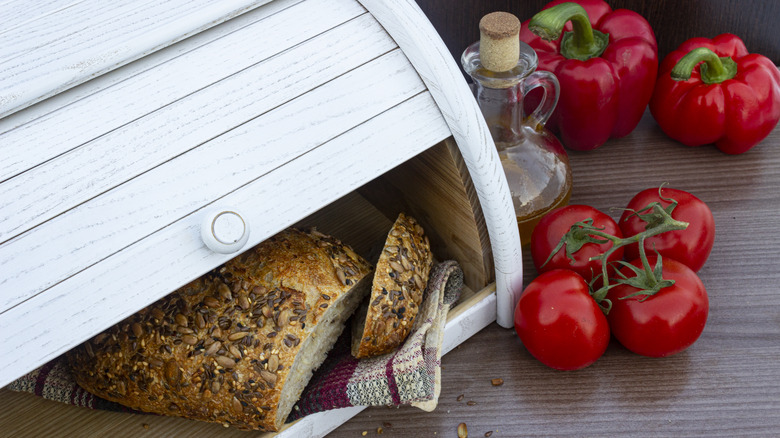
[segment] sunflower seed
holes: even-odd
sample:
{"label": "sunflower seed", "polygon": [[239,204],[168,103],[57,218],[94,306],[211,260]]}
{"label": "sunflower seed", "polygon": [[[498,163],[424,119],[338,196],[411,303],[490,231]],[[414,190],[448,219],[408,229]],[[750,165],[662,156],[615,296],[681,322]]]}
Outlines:
{"label": "sunflower seed", "polygon": [[260,373],[261,377],[272,387],[276,385],[275,384],[277,380],[277,376],[275,373],[265,370],[261,370]]}
{"label": "sunflower seed", "polygon": [[418,289],[424,289],[424,285],[421,277],[416,273],[414,273],[412,279],[413,277],[413,280]]}
{"label": "sunflower seed", "polygon": [[196,313],[195,318],[195,323],[199,330],[200,329],[204,329],[206,325],[205,321],[201,313]]}
{"label": "sunflower seed", "polygon": [[220,341],[216,341],[209,345],[208,347],[205,351],[204,354],[208,356],[213,355],[221,348],[222,344]]}
{"label": "sunflower seed", "polygon": [[237,341],[242,339],[251,333],[240,331],[239,332],[235,332],[231,334],[228,336],[228,340],[233,341]]}
{"label": "sunflower seed", "polygon": [[224,356],[217,356],[216,359],[217,363],[221,366],[228,369],[232,369],[235,365],[236,364],[234,360],[228,357]]}
{"label": "sunflower seed", "polygon": [[228,301],[232,300],[232,294],[229,287],[224,283],[222,283],[218,286],[218,290],[219,294],[223,299]]}
{"label": "sunflower seed", "polygon": [[238,304],[240,308],[244,310],[248,310],[250,308],[250,304],[248,298],[244,294],[240,294],[238,298]]}
{"label": "sunflower seed", "polygon": [[345,282],[347,281],[345,273],[343,269],[339,268],[337,268],[336,271],[337,276],[340,282],[344,285],[348,284]]}
{"label": "sunflower seed", "polygon": [[401,258],[401,262],[403,267],[406,271],[410,271],[413,270],[413,267],[406,256],[402,256]]}
{"label": "sunflower seed", "polygon": [[277,355],[271,355],[268,359],[267,366],[268,364],[268,369],[272,371],[276,371],[278,367],[279,363],[278,360],[279,360]]}

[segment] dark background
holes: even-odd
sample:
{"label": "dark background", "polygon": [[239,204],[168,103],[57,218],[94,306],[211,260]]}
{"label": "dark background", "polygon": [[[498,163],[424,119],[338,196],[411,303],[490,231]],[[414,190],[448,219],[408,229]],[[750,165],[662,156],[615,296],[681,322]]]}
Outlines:
{"label": "dark background", "polygon": [[[778,23],[780,19],[780,1],[769,0],[606,0],[613,9],[626,8],[639,13],[646,18],[653,28],[658,42],[660,59],[686,40],[693,37],[713,37],[722,33],[733,33],[743,39],[749,52],[762,54],[773,60],[775,64],[780,64],[780,35]],[[523,22],[529,19],[550,0],[417,0],[418,4],[428,17],[458,62],[462,51],[471,43],[479,39],[478,22],[483,15],[497,11],[512,12]]]}

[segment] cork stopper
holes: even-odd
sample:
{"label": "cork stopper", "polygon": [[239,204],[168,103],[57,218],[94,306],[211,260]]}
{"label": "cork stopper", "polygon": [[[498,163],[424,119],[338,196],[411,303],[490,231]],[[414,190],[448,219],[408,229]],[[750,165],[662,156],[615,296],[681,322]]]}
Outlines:
{"label": "cork stopper", "polygon": [[494,12],[484,16],[479,22],[480,36],[480,59],[483,66],[489,70],[496,72],[502,72],[510,70],[516,66],[519,58],[519,40],[520,22],[518,18],[511,13],[503,12]]}

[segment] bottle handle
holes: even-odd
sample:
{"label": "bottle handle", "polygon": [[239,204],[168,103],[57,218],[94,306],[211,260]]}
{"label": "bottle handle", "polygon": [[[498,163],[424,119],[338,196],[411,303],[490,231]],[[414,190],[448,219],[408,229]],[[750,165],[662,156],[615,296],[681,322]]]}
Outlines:
{"label": "bottle handle", "polygon": [[535,71],[526,77],[522,83],[521,88],[522,96],[527,96],[530,91],[538,87],[543,87],[543,94],[541,102],[539,104],[528,117],[533,124],[545,125],[552,114],[558,102],[560,91],[560,87],[557,78],[553,73],[546,71]]}

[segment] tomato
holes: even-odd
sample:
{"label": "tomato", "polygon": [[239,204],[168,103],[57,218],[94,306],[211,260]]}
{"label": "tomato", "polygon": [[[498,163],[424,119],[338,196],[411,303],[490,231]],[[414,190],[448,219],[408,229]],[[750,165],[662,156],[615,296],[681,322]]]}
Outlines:
{"label": "tomato", "polygon": [[586,367],[596,361],[606,350],[610,337],[608,322],[602,311],[589,294],[588,285],[583,277],[571,270],[557,269],[542,274],[533,280],[522,293],[516,307],[514,317],[515,330],[529,353],[546,365],[559,370],[574,370]]}
{"label": "tomato", "polygon": [[[711,210],[705,203],[695,196],[685,191],[669,188],[663,188],[661,194],[665,199],[661,199],[658,188],[651,188],[642,191],[632,198],[620,219],[619,224],[624,236],[632,236],[645,230],[647,223],[633,213],[644,208],[652,202],[660,202],[664,209],[671,204],[669,198],[676,200],[678,204],[671,213],[672,218],[689,223],[688,227],[683,230],[668,231],[645,239],[644,246],[648,255],[653,254],[656,250],[663,258],[672,258],[686,265],[694,271],[699,271],[703,266],[708,258],[714,243],[715,235],[715,224]],[[629,261],[639,257],[638,244],[633,244],[625,247],[625,256]]]}
{"label": "tomato", "polygon": [[[613,287],[606,296],[612,303],[612,308],[607,316],[613,336],[630,351],[646,356],[663,357],[684,351],[700,337],[707,319],[709,306],[707,293],[702,282],[696,273],[685,265],[670,258],[662,258],[662,278],[674,280],[673,286],[664,287],[652,296],[642,295],[621,299],[640,290],[624,284]],[[627,276],[633,276],[633,271],[625,267],[619,271]],[[656,265],[657,257],[647,257],[651,267]],[[638,267],[642,266],[641,260],[634,260],[631,264]]]}
{"label": "tomato", "polygon": [[[620,238],[624,237],[618,225],[611,217],[591,206],[573,204],[553,210],[542,218],[532,233],[530,250],[534,265],[539,273],[561,268],[573,270],[582,276],[589,282],[596,276],[602,273],[602,265],[600,260],[589,260],[593,257],[603,254],[613,246],[612,242],[599,243],[593,242],[586,243],[572,254],[573,260],[567,255],[566,246],[560,248],[549,261],[545,263],[563,237],[575,223],[590,219],[594,220],[592,225],[605,233]],[[612,262],[623,259],[624,248],[619,248],[609,256],[608,261]],[[591,236],[596,239],[605,240],[597,236]]]}

